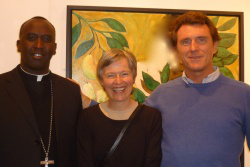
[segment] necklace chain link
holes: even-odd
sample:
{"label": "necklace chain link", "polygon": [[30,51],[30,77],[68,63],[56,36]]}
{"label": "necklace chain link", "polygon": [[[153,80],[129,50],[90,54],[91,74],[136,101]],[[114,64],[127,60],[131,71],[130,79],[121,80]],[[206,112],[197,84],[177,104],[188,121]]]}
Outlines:
{"label": "necklace chain link", "polygon": [[50,125],[49,138],[47,152],[42,138],[40,135],[40,138],[44,152],[45,152],[45,158],[48,158],[49,150],[50,150],[51,140],[52,132],[53,116],[53,101],[54,103],[53,96],[53,89],[52,80],[50,80],[51,92],[51,110],[50,121]]}

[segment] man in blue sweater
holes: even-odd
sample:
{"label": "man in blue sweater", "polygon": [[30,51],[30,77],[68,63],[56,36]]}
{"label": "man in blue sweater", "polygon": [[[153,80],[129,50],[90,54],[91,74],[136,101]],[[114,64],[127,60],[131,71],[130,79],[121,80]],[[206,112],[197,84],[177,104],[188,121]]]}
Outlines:
{"label": "man in blue sweater", "polygon": [[248,145],[250,145],[250,86],[241,82],[230,79],[222,75],[217,67],[212,66],[213,55],[217,52],[217,48],[220,38],[216,29],[213,24],[206,15],[200,12],[188,12],[177,18],[171,31],[171,41],[175,49],[177,54],[184,66],[184,71],[182,77],[161,85],[152,93],[145,103],[156,108],[161,112],[163,121],[163,131],[162,148],[163,154],[162,167],[240,167],[240,155],[242,151],[245,137],[247,138]]}

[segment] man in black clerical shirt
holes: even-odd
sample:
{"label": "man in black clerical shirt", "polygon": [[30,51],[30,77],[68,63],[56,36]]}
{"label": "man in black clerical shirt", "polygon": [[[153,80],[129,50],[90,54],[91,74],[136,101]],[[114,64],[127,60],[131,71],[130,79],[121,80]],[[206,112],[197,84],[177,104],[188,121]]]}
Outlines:
{"label": "man in black clerical shirt", "polygon": [[21,56],[21,63],[16,68],[9,72],[0,75],[0,166],[6,167],[39,167],[43,166],[48,167],[75,167],[75,142],[76,120],[78,115],[82,108],[80,89],[78,85],[68,80],[53,73],[49,69],[50,61],[52,57],[56,53],[55,32],[55,28],[49,21],[42,17],[34,17],[22,24],[17,42],[17,49]]}

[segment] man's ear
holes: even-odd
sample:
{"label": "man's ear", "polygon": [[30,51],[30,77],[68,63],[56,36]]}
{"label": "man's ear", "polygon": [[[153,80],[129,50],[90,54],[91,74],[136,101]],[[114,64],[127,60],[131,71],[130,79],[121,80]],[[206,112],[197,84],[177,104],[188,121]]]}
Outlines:
{"label": "man's ear", "polygon": [[20,44],[20,40],[17,40],[16,44],[17,48],[17,51],[20,52],[21,51]]}
{"label": "man's ear", "polygon": [[177,48],[175,48],[174,51],[175,56],[177,61],[180,62],[182,61],[180,56],[177,50]]}
{"label": "man's ear", "polygon": [[214,49],[213,54],[216,54],[218,49],[217,49],[219,41],[215,41],[213,44],[213,51]]}
{"label": "man's ear", "polygon": [[53,55],[57,54],[56,53],[57,45],[57,43],[54,44],[54,48]]}

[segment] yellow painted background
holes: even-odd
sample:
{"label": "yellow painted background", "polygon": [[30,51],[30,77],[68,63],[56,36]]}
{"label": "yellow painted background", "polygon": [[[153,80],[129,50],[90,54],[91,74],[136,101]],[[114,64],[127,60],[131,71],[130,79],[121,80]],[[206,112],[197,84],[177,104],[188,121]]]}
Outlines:
{"label": "yellow painted background", "polygon": [[[102,54],[102,49],[106,50],[110,49],[104,36],[97,31],[114,32],[106,23],[97,20],[105,18],[110,18],[118,20],[126,28],[126,32],[120,32],[127,40],[130,48],[125,48],[133,52],[137,59],[138,63],[142,62],[146,62],[146,64],[150,64],[150,55],[152,61],[152,53],[149,49],[151,48],[152,42],[156,36],[160,34],[161,29],[164,23],[164,20],[166,16],[165,14],[140,13],[118,12],[106,12],[84,11],[73,11],[82,17],[88,22],[81,21],[82,25],[82,29],[80,37],[72,48],[72,78],[78,82],[81,86],[85,94],[90,97],[100,102],[107,98],[102,88],[97,79],[90,79],[83,75],[83,69],[82,64],[84,59],[87,55],[91,55],[92,59],[88,59],[88,71],[92,71],[92,73],[95,73],[95,69],[98,61]],[[90,25],[96,30],[94,34],[95,42],[94,46],[84,55],[77,59],[74,58],[76,51],[77,47],[83,42],[92,39],[93,34],[89,26]],[[239,50],[238,21],[237,19],[235,26],[228,31],[223,31],[223,33],[228,32],[237,34],[235,44],[227,50],[234,54],[239,55]],[[239,80],[239,57],[231,66],[227,66],[231,71],[236,79]],[[152,75],[157,81],[159,77],[154,75],[160,75],[158,67],[167,64],[163,58],[162,65],[156,63],[154,68],[157,69]],[[218,27],[233,17],[223,17],[221,16],[218,21],[217,27]],[[72,15],[72,29],[79,21],[76,16]],[[141,85],[141,77],[139,77],[139,81],[137,81],[135,86],[140,88],[143,92]],[[106,37],[110,34],[105,33]],[[143,70],[147,70],[147,68],[143,68]],[[88,87],[84,88],[88,83]],[[89,86],[94,88],[92,90]],[[145,71],[149,73],[151,71]],[[211,19],[213,16],[210,16]],[[138,76],[142,74],[138,74]]]}

